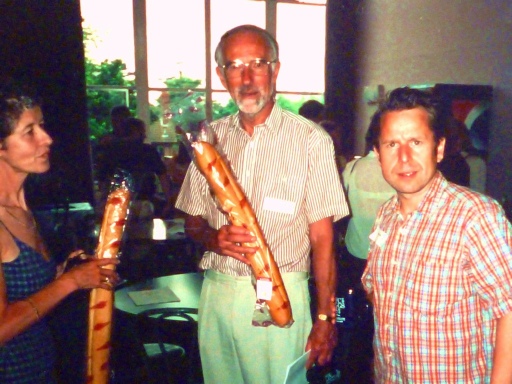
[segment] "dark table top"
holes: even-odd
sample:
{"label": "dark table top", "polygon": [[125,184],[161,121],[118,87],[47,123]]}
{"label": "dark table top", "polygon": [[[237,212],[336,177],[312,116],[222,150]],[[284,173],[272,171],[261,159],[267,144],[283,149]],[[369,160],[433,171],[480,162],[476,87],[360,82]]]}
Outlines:
{"label": "dark table top", "polygon": [[[138,282],[120,289],[115,292],[115,308],[124,312],[135,315],[140,313],[149,309],[164,308],[193,308],[197,309],[199,305],[199,298],[202,286],[203,278],[203,273],[185,273],[160,277]],[[169,287],[181,301],[175,302],[169,302],[154,304],[140,305],[136,305],[128,293],[133,291],[154,290]]]}

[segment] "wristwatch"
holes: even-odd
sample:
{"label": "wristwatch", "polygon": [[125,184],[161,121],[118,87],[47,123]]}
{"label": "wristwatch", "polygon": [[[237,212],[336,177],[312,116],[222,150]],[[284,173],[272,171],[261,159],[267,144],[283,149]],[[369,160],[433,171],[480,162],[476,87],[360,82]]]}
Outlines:
{"label": "wristwatch", "polygon": [[318,314],[318,319],[323,321],[327,321],[331,322],[332,318],[329,316],[325,314]]}

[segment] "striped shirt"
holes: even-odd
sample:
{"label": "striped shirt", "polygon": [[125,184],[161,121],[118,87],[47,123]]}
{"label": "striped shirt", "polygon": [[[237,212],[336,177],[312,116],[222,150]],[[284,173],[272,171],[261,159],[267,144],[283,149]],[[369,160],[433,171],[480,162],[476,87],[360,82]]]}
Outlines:
{"label": "striped shirt", "polygon": [[[217,137],[219,150],[225,154],[235,175],[254,211],[281,273],[309,271],[310,259],[309,224],[331,216],[338,220],[348,214],[348,208],[335,162],[334,148],[331,138],[322,128],[308,120],[282,109],[276,104],[264,124],[256,126],[251,137],[241,126],[238,113],[210,124]],[[195,165],[191,163],[175,206],[190,215],[203,217],[211,227],[217,229],[228,223],[225,215],[218,209],[218,205],[211,196],[206,180],[199,172]],[[219,272],[236,276],[251,275],[250,267],[233,258],[219,255],[213,252],[206,252],[200,263],[201,269],[213,269]]]}
{"label": "striped shirt", "polygon": [[426,195],[416,211],[404,219],[399,212],[399,204],[396,196],[381,207],[371,237],[371,246],[367,267],[362,279],[366,289],[373,294],[376,322],[374,344],[375,352],[375,367],[377,382],[396,383],[488,383],[490,379],[497,319],[512,311],[512,229],[501,207],[493,199],[448,182],[439,172]]}

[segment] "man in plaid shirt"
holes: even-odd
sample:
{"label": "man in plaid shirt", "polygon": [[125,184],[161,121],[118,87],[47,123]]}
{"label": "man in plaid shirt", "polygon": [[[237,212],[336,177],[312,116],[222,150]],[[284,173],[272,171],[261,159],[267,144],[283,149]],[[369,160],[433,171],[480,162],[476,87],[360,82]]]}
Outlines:
{"label": "man in plaid shirt", "polygon": [[380,208],[372,233],[368,263],[362,279],[364,286],[373,299],[376,323],[374,344],[375,354],[375,380],[379,383],[512,383],[512,228],[499,204],[491,198],[448,182],[436,168],[443,157],[445,141],[435,99],[428,92],[407,88],[399,88],[392,91],[376,113],[380,116],[374,147],[380,162],[384,178],[398,193]]}

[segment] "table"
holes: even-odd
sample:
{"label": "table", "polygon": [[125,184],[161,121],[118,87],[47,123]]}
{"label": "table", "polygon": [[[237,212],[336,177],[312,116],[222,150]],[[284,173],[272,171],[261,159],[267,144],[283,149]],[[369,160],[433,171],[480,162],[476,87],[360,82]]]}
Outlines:
{"label": "table", "polygon": [[[115,308],[129,314],[136,315],[149,309],[164,308],[180,308],[184,307],[197,309],[199,305],[199,298],[204,277],[202,273],[186,273],[159,277],[132,284],[117,290],[115,293]],[[178,302],[169,302],[156,304],[140,305],[136,305],[128,294],[129,292],[138,291],[159,289],[169,287],[177,296],[181,300]]]}
{"label": "table", "polygon": [[184,232],[184,218],[177,218],[169,220],[153,219],[152,224],[152,238],[126,238],[121,247],[121,263],[117,269],[122,278],[132,281],[140,281],[152,278],[183,273],[196,272],[200,257],[199,249],[192,240],[187,237]]}
{"label": "table", "polygon": [[182,240],[186,238],[184,227],[184,218],[176,218],[164,220],[157,218],[153,220],[153,240]]}
{"label": "table", "polygon": [[[197,341],[197,314],[191,313],[187,311],[192,319],[188,322],[179,317],[171,317],[167,319],[161,319],[156,315],[145,311],[167,308],[191,308],[197,311],[203,280],[203,273],[185,273],[153,278],[125,286],[115,291],[115,298],[114,305],[117,311],[121,311],[124,319],[117,318],[123,323],[119,328],[120,335],[117,339],[121,345],[117,345],[117,354],[113,357],[120,361],[126,360],[127,351],[135,351],[149,343],[170,343],[184,346],[188,357],[181,370],[185,377],[196,377],[201,375],[196,371],[200,365]],[[168,302],[144,305],[136,305],[129,295],[130,292],[161,289],[169,287],[180,300],[179,302]],[[153,370],[153,375],[162,375],[166,377],[173,371],[167,359],[164,359],[165,365],[160,364],[158,369]],[[148,356],[144,355],[144,360],[147,368],[151,366]],[[127,318],[132,319],[128,323]]]}

